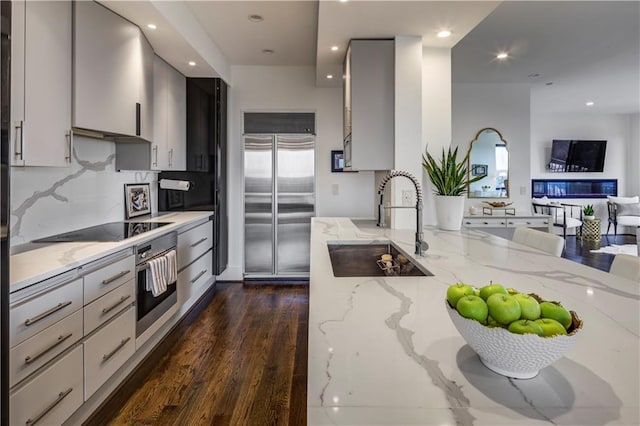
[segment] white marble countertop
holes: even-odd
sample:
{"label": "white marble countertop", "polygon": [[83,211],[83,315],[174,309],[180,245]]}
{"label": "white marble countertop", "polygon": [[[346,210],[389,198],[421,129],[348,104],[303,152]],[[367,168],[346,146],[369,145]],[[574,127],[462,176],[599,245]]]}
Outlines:
{"label": "white marble countertop", "polygon": [[10,256],[10,292],[14,292],[48,278],[111,254],[128,248],[167,232],[174,231],[188,225],[206,221],[213,212],[207,211],[195,211],[191,212],[173,212],[162,214],[139,222],[171,222],[171,224],[141,234],[137,236],[116,242],[83,242],[55,243],[47,244],[42,247],[16,254]]}
{"label": "white marble countertop", "polygon": [[[434,277],[394,277],[336,278],[333,274],[326,241],[390,239],[412,254],[414,231],[395,231],[339,218],[314,218],[312,225],[310,285],[308,381],[308,425],[502,425],[561,424],[565,425],[640,424],[640,285],[595,269],[550,255],[471,229],[453,232],[425,228],[425,239],[431,248],[417,261],[433,273]],[[508,379],[485,368],[457,331],[446,313],[444,302],[447,286],[459,281],[478,286],[486,285],[490,280],[527,292],[534,292],[546,299],[562,301],[565,306],[577,312],[585,323],[579,340],[567,355],[529,380]]]}

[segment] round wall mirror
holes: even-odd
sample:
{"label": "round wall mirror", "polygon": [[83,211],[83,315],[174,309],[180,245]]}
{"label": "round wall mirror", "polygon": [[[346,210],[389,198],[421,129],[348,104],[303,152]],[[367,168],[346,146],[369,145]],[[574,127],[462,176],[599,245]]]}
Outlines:
{"label": "round wall mirror", "polygon": [[467,194],[469,198],[509,198],[509,160],[507,144],[498,130],[491,128],[484,128],[478,132],[470,146],[467,169],[468,177],[473,178],[477,176],[484,175],[485,177],[469,185]]}

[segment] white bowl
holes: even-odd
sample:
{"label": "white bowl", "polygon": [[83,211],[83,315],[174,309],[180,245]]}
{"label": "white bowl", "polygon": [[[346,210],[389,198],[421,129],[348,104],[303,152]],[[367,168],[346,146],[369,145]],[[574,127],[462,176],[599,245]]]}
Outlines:
{"label": "white bowl", "polygon": [[535,377],[541,369],[548,366],[559,359],[567,353],[578,337],[580,326],[567,335],[559,335],[551,337],[543,337],[533,334],[514,334],[503,328],[498,327],[492,328],[485,326],[474,320],[468,319],[462,316],[445,301],[446,308],[452,321],[459,332],[469,345],[479,356],[482,363],[491,370],[504,376],[520,379],[527,379]]}

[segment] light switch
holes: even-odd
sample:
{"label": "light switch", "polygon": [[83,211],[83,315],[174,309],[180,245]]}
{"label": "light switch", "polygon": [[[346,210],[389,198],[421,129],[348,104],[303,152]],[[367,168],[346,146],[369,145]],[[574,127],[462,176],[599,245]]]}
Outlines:
{"label": "light switch", "polygon": [[337,184],[332,184],[332,194],[335,195],[339,195],[339,185]]}

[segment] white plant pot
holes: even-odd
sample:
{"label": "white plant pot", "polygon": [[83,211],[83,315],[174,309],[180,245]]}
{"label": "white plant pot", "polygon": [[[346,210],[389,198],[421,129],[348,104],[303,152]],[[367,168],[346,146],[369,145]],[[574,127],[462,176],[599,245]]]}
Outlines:
{"label": "white plant pot", "polygon": [[586,220],[594,220],[595,218],[595,216],[593,215],[585,215],[583,218]]}
{"label": "white plant pot", "polygon": [[435,195],[435,204],[438,227],[443,230],[458,230],[461,228],[464,211],[464,206],[465,196],[447,196]]}

